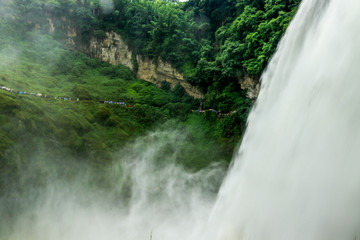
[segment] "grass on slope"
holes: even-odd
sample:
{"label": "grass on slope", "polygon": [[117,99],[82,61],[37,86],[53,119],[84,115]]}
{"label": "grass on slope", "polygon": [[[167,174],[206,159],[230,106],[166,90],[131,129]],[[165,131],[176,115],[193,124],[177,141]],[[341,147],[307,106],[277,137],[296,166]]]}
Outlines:
{"label": "grass on slope", "polygon": [[[106,166],[106,162],[111,161],[113,153],[117,152],[129,141],[164,123],[172,118],[178,119],[171,125],[175,128],[181,126],[187,138],[180,144],[183,154],[179,156],[179,162],[188,168],[195,170],[200,169],[215,161],[229,159],[229,154],[225,153],[222,145],[213,140],[208,140],[208,135],[200,133],[205,126],[201,121],[179,123],[187,119],[192,109],[197,106],[197,101],[187,96],[180,96],[171,91],[158,88],[152,84],[135,78],[127,67],[110,65],[77,52],[64,49],[61,43],[57,42],[49,35],[43,35],[32,32],[24,35],[22,39],[15,38],[11,41],[3,41],[0,45],[0,86],[5,86],[15,90],[30,93],[40,93],[47,98],[19,94],[0,90],[0,135],[1,139],[0,148],[0,171],[7,169],[13,169],[15,174],[18,168],[24,164],[33,156],[42,155],[62,159],[69,157],[86,160],[100,168]],[[102,103],[105,100],[126,102],[128,106]],[[73,98],[72,102],[61,100],[54,97]]]}

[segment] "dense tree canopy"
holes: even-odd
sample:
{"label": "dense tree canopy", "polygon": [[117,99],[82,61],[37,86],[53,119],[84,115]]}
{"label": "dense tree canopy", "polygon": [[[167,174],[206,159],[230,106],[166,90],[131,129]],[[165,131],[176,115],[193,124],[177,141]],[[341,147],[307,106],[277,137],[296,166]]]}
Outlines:
{"label": "dense tree canopy", "polygon": [[105,12],[99,3],[92,2],[92,6],[98,8],[91,12],[96,13],[97,23],[94,27],[101,31],[113,30],[122,34],[136,54],[146,55],[156,61],[160,58],[170,62],[182,72],[190,83],[199,86],[206,95],[205,105],[224,111],[234,110],[240,106],[237,99],[242,98],[241,104],[251,105],[246,101],[245,96],[238,83],[242,81],[245,74],[250,75],[253,79],[258,79],[276,49],[278,43],[285,31],[297,9],[301,0],[225,0],[192,0],[182,3],[177,1],[151,0],[115,0],[113,12]]}
{"label": "dense tree canopy", "polygon": [[[46,11],[46,15],[65,16],[76,23],[81,41],[87,42],[91,36],[103,38],[106,31],[115,31],[121,34],[135,54],[146,56],[156,61],[161,58],[180,70],[191,84],[198,86],[207,96],[206,103],[210,107],[225,111],[238,107],[234,101],[231,107],[221,101],[230,102],[239,97],[246,97],[238,85],[246,73],[254,79],[258,79],[276,49],[278,43],[285,31],[297,9],[301,0],[190,0],[186,2],[159,0],[116,0],[110,1],[88,0],[14,0],[18,14],[22,16],[26,22],[34,25],[38,22],[45,22],[42,12]],[[56,34],[60,40],[62,35],[59,30]]]}
{"label": "dense tree canopy", "polygon": [[[198,169],[217,159],[230,158],[233,148],[245,131],[247,115],[254,101],[247,98],[239,83],[247,75],[257,80],[268,63],[298,7],[300,0],[190,0],[186,2],[159,0],[116,0],[110,1],[88,0],[5,0],[0,3],[0,85],[30,91],[47,92],[49,96],[70,96],[82,99],[80,103],[68,103],[7,93],[0,95],[0,174],[3,169],[13,169],[15,173],[17,164],[37,148],[54,148],[54,155],[67,154],[92,161],[111,159],[111,155],[119,146],[150,129],[174,118],[177,128],[184,128],[189,142],[188,153],[198,152],[210,156],[206,164],[200,154],[185,166]],[[186,95],[182,86],[178,84],[172,90],[167,82],[163,82],[160,88],[135,78],[129,69],[123,66],[113,66],[64,48],[68,23],[77,28],[77,42],[84,48],[91,37],[104,38],[108,30],[121,34],[135,55],[147,56],[156,63],[160,59],[167,61],[182,72],[188,82],[200,88],[205,93],[205,99],[195,100]],[[103,100],[126,101],[132,108],[123,108],[113,105],[104,105]],[[220,111],[219,116],[211,110],[200,115],[191,111],[200,107]],[[48,32],[52,24],[56,26],[54,32]],[[58,145],[64,146],[61,151],[56,150]]]}

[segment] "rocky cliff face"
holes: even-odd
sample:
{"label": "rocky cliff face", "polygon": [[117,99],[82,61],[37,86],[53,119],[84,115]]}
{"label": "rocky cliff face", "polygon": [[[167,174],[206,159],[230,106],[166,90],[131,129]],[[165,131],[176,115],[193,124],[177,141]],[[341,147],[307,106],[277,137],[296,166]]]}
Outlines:
{"label": "rocky cliff face", "polygon": [[105,38],[101,39],[93,38],[90,41],[90,45],[88,49],[88,52],[91,56],[96,57],[113,65],[121,64],[127,66],[136,73],[136,77],[153,83],[158,86],[160,86],[162,81],[166,81],[170,84],[172,88],[177,84],[183,86],[187,94],[195,98],[199,99],[204,97],[202,93],[195,87],[186,82],[181,74],[167,62],[160,60],[155,64],[153,61],[145,57],[134,55],[130,50],[119,34],[112,32],[107,32]]}
{"label": "rocky cliff face", "polygon": [[[50,33],[54,33],[57,28],[61,29],[62,32],[65,33],[66,37],[66,48],[71,49],[75,49],[76,47],[75,39],[78,37],[77,30],[75,23],[65,17],[58,18],[54,18],[51,14],[47,13],[45,13],[48,27],[48,32]],[[40,25],[38,28],[40,29]],[[36,25],[35,28],[37,28]]]}
{"label": "rocky cliff face", "polygon": [[[67,35],[66,47],[70,49],[80,49],[90,55],[108,62],[113,65],[121,64],[126,66],[136,73],[136,77],[153,83],[158,86],[160,86],[162,81],[170,83],[171,88],[178,84],[184,87],[187,94],[197,99],[201,99],[205,97],[197,88],[185,81],[181,73],[180,73],[168,63],[160,60],[156,63],[148,58],[133,54],[119,34],[112,32],[107,32],[106,37],[102,39],[98,39],[94,37],[90,40],[89,46],[85,46],[80,43],[75,43],[74,39],[76,39],[77,35],[76,25],[64,17],[60,18],[60,28]],[[257,99],[260,89],[260,83],[258,79],[251,78],[246,72],[244,77],[237,80],[242,89],[247,90],[247,97],[251,99]],[[47,14],[48,28],[49,33],[55,32],[55,25],[52,16],[48,15]]]}
{"label": "rocky cliff face", "polygon": [[251,78],[249,74],[247,73],[245,73],[244,77],[238,80],[241,87],[241,89],[247,90],[247,97],[251,99],[255,99],[258,97],[260,89],[260,83],[258,79]]}

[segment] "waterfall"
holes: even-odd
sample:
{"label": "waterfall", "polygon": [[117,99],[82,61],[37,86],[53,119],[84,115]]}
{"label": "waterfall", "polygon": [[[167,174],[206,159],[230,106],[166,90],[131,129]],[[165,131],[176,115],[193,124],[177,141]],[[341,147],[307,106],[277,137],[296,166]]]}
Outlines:
{"label": "waterfall", "polygon": [[[258,99],[249,117],[246,133],[229,172],[216,196],[224,171],[223,166],[212,166],[199,172],[187,172],[175,163],[176,156],[183,154],[179,147],[186,139],[183,129],[154,132],[120,149],[118,159],[101,171],[105,173],[100,178],[103,189],[97,186],[93,178],[99,174],[82,163],[73,164],[69,160],[52,163],[52,159],[30,159],[31,164],[21,174],[19,191],[13,193],[0,201],[0,240],[17,240],[21,239],[38,240],[147,240],[348,240],[358,239],[360,235],[360,48],[360,0],[304,0],[261,79],[262,87]],[[36,185],[29,180],[39,176]],[[14,212],[7,207],[12,205]]]}
{"label": "waterfall", "polygon": [[360,203],[360,65],[360,16],[357,12],[360,8],[360,1],[356,0],[343,1],[339,0],[304,0],[262,78],[262,88],[257,102],[248,119],[248,128],[231,170],[225,180],[210,218],[204,239],[229,240],[305,240],[324,240],[355,239],[360,229],[359,217]]}

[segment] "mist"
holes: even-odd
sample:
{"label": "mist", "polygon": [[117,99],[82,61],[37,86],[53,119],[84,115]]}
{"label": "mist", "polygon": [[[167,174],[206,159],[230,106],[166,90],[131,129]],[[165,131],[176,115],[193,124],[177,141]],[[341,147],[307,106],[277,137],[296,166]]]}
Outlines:
{"label": "mist", "polygon": [[114,4],[112,0],[100,0],[100,2],[99,2],[101,7],[104,14],[108,14],[113,12],[114,8]]}
{"label": "mist", "polygon": [[[8,194],[1,199],[0,215],[7,218],[1,222],[0,239],[14,240],[19,239],[106,239],[191,239],[201,234],[203,226],[214,202],[218,188],[225,172],[224,166],[214,165],[197,172],[187,171],[175,162],[177,151],[168,151],[185,139],[181,132],[176,131],[158,131],[142,137],[120,149],[117,156],[112,163],[101,170],[91,167],[80,161],[57,159],[50,159],[39,157],[31,160],[26,168],[21,170],[20,178],[15,188],[9,190]],[[101,171],[101,175],[96,171]]]}

